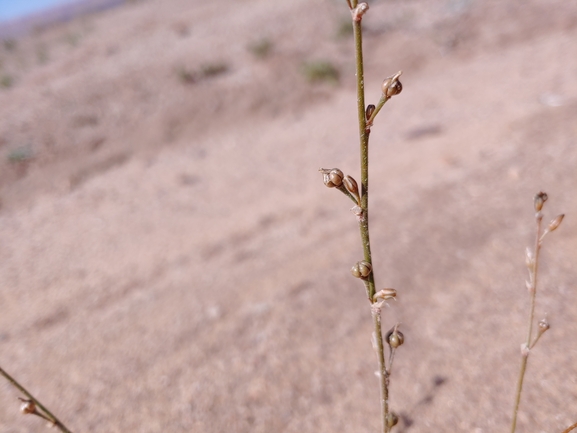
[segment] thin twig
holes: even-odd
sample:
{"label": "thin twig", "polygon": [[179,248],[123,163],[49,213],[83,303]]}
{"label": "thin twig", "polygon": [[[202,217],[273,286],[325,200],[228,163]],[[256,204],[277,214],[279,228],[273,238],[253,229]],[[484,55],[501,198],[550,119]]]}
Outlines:
{"label": "thin twig", "polygon": [[55,425],[61,432],[66,433],[72,433],[62,422],[37,399],[29,392],[17,381],[4,370],[0,366],[0,374],[17,389],[25,395],[29,399],[45,414],[47,419]]}
{"label": "thin twig", "polygon": [[533,326],[535,306],[537,286],[538,264],[540,248],[541,248],[540,236],[541,232],[541,226],[543,215],[539,210],[536,215],[536,239],[530,265],[530,288],[531,304],[526,342],[522,350],[521,368],[519,374],[515,397],[515,401],[511,426],[511,433],[514,433],[516,429],[518,411],[520,403],[523,383],[528,361],[532,339]]}
{"label": "thin twig", "polygon": [[[355,47],[357,90],[357,105],[359,129],[361,168],[361,204],[362,214],[359,220],[360,231],[364,254],[364,260],[372,265],[369,231],[369,185],[368,181],[369,159],[368,150],[369,134],[367,130],[364,83],[362,40],[362,32],[361,19],[353,20]],[[373,311],[374,332],[375,332],[379,365],[382,429],[383,433],[389,433],[388,416],[388,385],[389,377],[386,367],[381,322],[381,312],[379,307],[378,311]],[[375,293],[375,285],[373,271],[367,278],[369,300],[372,300]]]}
{"label": "thin twig", "polygon": [[577,423],[574,424],[563,431],[562,433],[568,433],[576,428],[577,428]]}

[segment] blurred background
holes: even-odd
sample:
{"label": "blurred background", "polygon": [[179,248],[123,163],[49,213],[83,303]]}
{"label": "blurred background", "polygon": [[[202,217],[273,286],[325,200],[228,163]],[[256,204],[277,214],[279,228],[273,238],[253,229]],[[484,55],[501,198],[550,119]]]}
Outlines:
{"label": "blurred background", "polygon": [[[344,1],[186,0],[98,1],[52,4],[1,0],[0,9],[0,364],[60,417],[74,432],[375,432],[379,425],[377,362],[371,346],[372,321],[363,286],[349,274],[350,267],[362,257],[358,228],[349,199],[323,185],[318,167],[338,167],[360,181],[353,46],[349,11]],[[403,69],[403,91],[380,112],[371,134],[371,235],[377,288],[395,287],[400,295],[383,313],[386,330],[401,321],[406,343],[397,351],[391,386],[391,406],[401,417],[397,432],[453,431],[490,432],[508,429],[529,307],[524,251],[534,240],[533,195],[546,190],[545,223],[560,213],[568,214],[560,228],[546,238],[541,261],[536,319],[547,317],[552,326],[531,354],[517,431],[560,432],[577,420],[577,2],[573,0],[482,1],[476,0],[373,0],[364,19],[367,104],[379,101],[381,80]],[[39,419],[19,415],[18,393],[0,381],[0,433],[37,432],[43,428]]]}

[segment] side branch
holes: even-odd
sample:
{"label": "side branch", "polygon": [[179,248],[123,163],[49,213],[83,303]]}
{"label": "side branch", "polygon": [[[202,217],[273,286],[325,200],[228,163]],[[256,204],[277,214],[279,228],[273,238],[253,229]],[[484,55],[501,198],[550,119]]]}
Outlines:
{"label": "side branch", "polygon": [[27,400],[21,399],[24,403],[22,407],[22,412],[25,414],[34,414],[49,421],[63,433],[72,433],[64,424],[37,399],[29,392],[16,380],[0,367],[0,375],[2,376],[17,389],[29,399]]}

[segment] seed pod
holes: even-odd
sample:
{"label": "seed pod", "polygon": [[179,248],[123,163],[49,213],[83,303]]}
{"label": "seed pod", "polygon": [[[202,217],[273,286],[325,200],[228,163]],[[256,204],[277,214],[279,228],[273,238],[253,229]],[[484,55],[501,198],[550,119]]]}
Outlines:
{"label": "seed pod", "polygon": [[561,214],[559,215],[549,223],[549,225],[547,229],[548,232],[551,232],[557,229],[561,223],[564,217],[564,214]]}
{"label": "seed pod", "polygon": [[544,192],[540,192],[535,195],[534,200],[534,205],[536,212],[542,211],[541,210],[545,202],[548,198],[548,195]]}
{"label": "seed pod", "polygon": [[372,115],[375,110],[375,105],[371,104],[367,106],[365,114],[366,114],[366,120],[368,121]]}
{"label": "seed pod", "polygon": [[540,330],[540,333],[542,333],[546,331],[551,327],[546,319],[541,319],[543,320],[540,320],[538,325]]}
{"label": "seed pod", "polygon": [[387,78],[383,81],[382,88],[383,95],[387,98],[389,98],[402,92],[402,84],[398,79],[401,75],[403,71],[399,71],[398,73],[392,76]]}
{"label": "seed pod", "polygon": [[344,179],[343,178],[343,182],[348,192],[349,191],[356,199],[358,204],[360,205],[360,198],[358,186],[357,182],[350,175],[346,175]]}
{"label": "seed pod", "polygon": [[32,414],[36,413],[36,407],[35,402],[31,400],[19,399],[23,402],[22,403],[20,407],[20,412],[23,414]]}
{"label": "seed pod", "polygon": [[351,273],[354,277],[363,279],[369,276],[372,270],[372,268],[371,264],[363,260],[356,263],[351,269]]}
{"label": "seed pod", "polygon": [[323,181],[326,186],[330,188],[339,187],[342,183],[344,176],[343,172],[337,168],[331,169],[318,169],[323,175]]}
{"label": "seed pod", "polygon": [[391,428],[397,424],[399,419],[395,412],[389,412],[387,415],[387,424],[389,428]]}
{"label": "seed pod", "polygon": [[396,349],[397,348],[404,343],[404,336],[402,332],[397,330],[398,326],[398,324],[397,323],[386,335],[386,340],[389,345],[392,349]]}

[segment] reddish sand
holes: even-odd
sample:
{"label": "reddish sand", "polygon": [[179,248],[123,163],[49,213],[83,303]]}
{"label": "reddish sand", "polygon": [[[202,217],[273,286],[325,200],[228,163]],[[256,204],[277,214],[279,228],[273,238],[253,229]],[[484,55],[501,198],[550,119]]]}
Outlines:
{"label": "reddish sand", "polygon": [[[359,179],[353,52],[350,35],[338,36],[348,15],[344,1],[150,1],[137,2],[41,31],[0,48],[0,112],[0,365],[19,379],[77,433],[152,432],[300,432],[378,432],[379,422],[378,385],[370,313],[363,286],[348,273],[353,263],[362,257],[357,224],[347,197],[323,186],[318,167],[337,167]],[[546,238],[542,258],[536,315],[552,324],[530,358],[518,432],[558,433],[577,420],[577,2],[565,0],[414,1],[373,3],[365,19],[367,103],[379,100],[381,79],[402,69],[403,93],[384,106],[371,135],[371,231],[377,285],[398,289],[398,300],[383,312],[386,329],[399,320],[407,341],[396,355],[391,387],[391,406],[402,417],[396,432],[507,432],[529,307],[523,251],[534,240],[533,195],[541,189],[549,193],[545,221],[562,212],[568,214],[559,230]],[[0,433],[44,432],[41,420],[18,414],[18,393],[0,380]],[[303,73],[303,62],[328,60],[341,71],[340,83],[309,83]]]}

